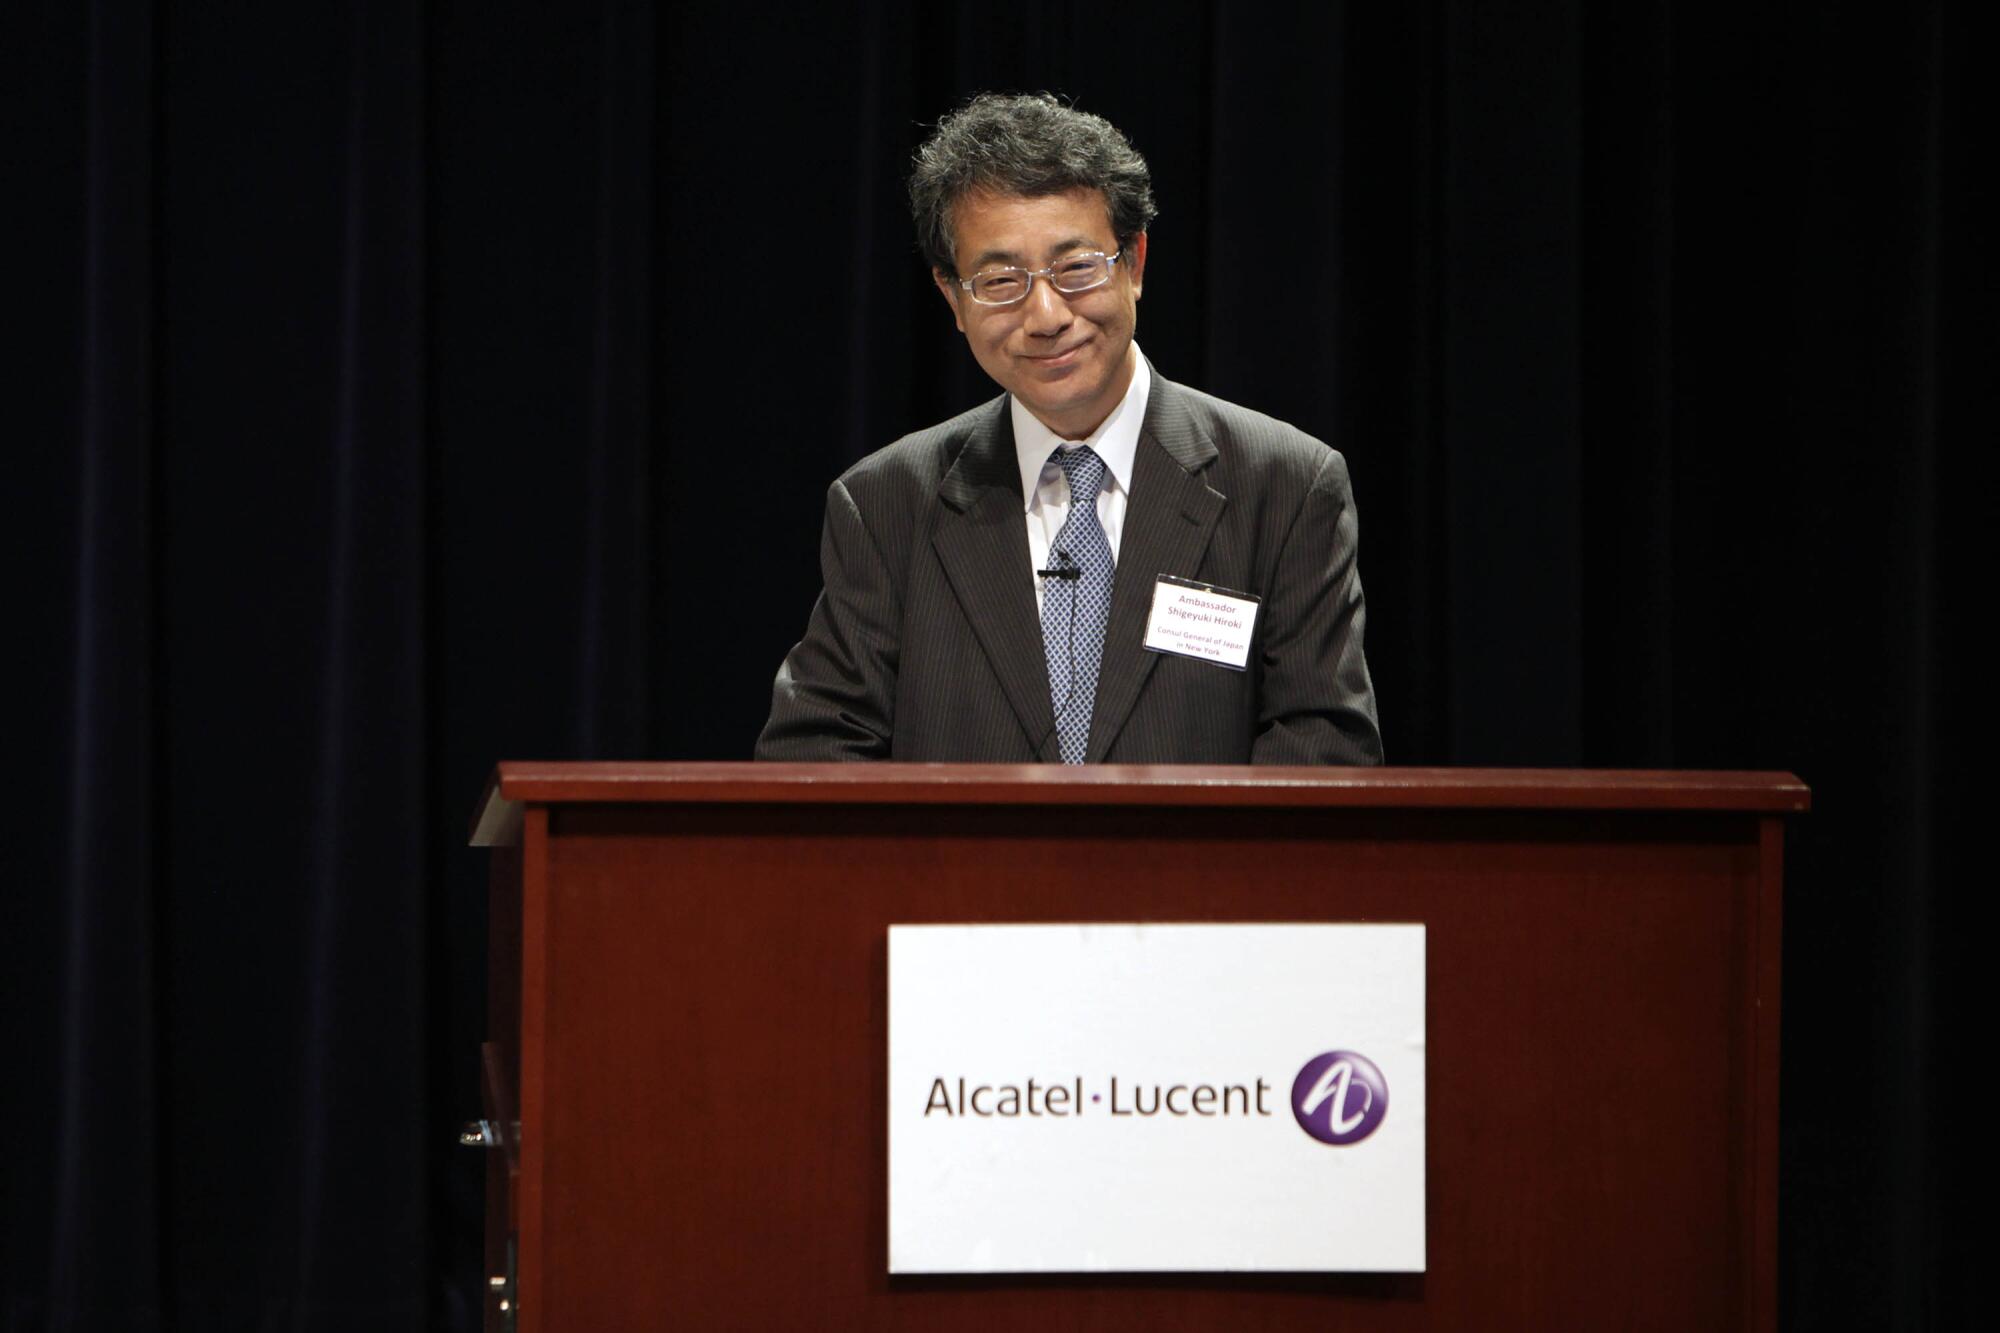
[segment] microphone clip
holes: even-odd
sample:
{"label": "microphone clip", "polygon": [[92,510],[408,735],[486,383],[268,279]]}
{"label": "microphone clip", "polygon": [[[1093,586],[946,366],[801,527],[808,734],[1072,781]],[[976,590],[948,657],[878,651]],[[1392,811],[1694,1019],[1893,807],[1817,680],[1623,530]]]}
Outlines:
{"label": "microphone clip", "polygon": [[1058,549],[1051,553],[1052,562],[1058,560],[1062,563],[1056,567],[1039,569],[1035,572],[1039,578],[1050,579],[1078,580],[1082,572],[1079,565],[1067,551]]}

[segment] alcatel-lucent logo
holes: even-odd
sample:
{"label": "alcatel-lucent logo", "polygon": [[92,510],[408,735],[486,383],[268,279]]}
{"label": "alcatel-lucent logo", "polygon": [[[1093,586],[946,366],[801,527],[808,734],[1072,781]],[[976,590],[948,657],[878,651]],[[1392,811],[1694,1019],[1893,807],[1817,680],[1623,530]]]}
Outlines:
{"label": "alcatel-lucent logo", "polygon": [[[1144,1121],[1157,1117],[1219,1119],[1272,1117],[1270,1083],[1261,1077],[1236,1083],[1125,1081],[1113,1076],[1092,1087],[1082,1076],[1044,1082],[1033,1077],[1021,1083],[984,1083],[962,1078],[935,1077],[931,1082],[923,1115],[951,1119],[1026,1118],[1062,1120],[1098,1114]],[[1332,1050],[1313,1057],[1298,1071],[1291,1088],[1292,1114],[1302,1130],[1322,1145],[1349,1146],[1369,1138],[1381,1124],[1388,1106],[1387,1081],[1370,1059],[1354,1051]]]}
{"label": "alcatel-lucent logo", "polygon": [[1347,1147],[1372,1135],[1381,1123],[1388,1106],[1387,1083],[1378,1067],[1366,1057],[1352,1051],[1334,1050],[1315,1057],[1303,1066],[1292,1083],[1291,1103],[1296,1121],[1307,1134],[1324,1144]]}

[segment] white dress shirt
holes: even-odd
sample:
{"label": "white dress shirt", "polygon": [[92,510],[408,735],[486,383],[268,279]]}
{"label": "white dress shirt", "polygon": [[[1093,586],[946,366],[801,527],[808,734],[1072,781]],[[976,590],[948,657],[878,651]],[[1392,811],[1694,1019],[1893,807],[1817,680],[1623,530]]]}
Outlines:
{"label": "white dress shirt", "polygon": [[1017,455],[1021,476],[1031,563],[1029,573],[1040,609],[1043,580],[1034,572],[1046,568],[1051,548],[1068,517],[1071,500],[1066,474],[1049,459],[1055,450],[1090,446],[1106,464],[1103,484],[1096,498],[1097,512],[1115,562],[1119,553],[1138,440],[1150,390],[1150,371],[1135,342],[1130,350],[1135,362],[1133,378],[1121,402],[1089,437],[1075,442],[1059,438],[1015,397],[1010,404]]}

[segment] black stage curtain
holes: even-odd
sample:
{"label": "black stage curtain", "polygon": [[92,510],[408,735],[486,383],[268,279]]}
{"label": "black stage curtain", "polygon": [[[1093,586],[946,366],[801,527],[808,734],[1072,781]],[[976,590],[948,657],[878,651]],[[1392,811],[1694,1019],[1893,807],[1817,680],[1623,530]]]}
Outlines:
{"label": "black stage curtain", "polygon": [[1970,1310],[1969,1099],[1971,736],[1985,718],[1967,641],[1980,596],[1974,457],[1992,443],[1994,153],[1980,126],[1993,27],[1976,7],[1418,2],[1316,6],[877,3],[807,9],[716,4],[222,6],[49,1],[9,7],[0,65],[16,243],[8,270],[7,764],[4,1191],[0,1301],[5,1329],[470,1328],[477,1304],[480,1170],[451,1132],[478,1109],[474,1056],[482,1015],[483,859],[461,844],[485,772],[500,757],[743,757],[763,717],[770,676],[810,607],[823,486],[862,453],[989,395],[912,251],[899,177],[924,123],[976,88],[1058,89],[1125,128],[1155,165],[1159,198],[1140,339],[1162,373],[1292,420],[1347,452],[1361,502],[1373,665],[1395,763],[1792,768],[1817,791],[1793,838],[1786,946],[1782,1310],[1789,1328],[1951,1325]]}

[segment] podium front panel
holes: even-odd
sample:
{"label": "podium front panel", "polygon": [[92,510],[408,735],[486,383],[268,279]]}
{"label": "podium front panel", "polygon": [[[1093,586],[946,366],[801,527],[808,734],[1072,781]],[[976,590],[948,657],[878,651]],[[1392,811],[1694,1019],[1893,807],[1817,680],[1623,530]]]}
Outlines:
{"label": "podium front panel", "polygon": [[[520,1328],[769,1327],[1152,1329],[1272,1328],[1769,1327],[1772,1284],[1779,819],[1771,810],[1406,808],[1348,804],[853,803],[813,800],[528,803],[520,843],[496,881],[495,960],[496,990],[519,984],[519,1010],[502,1009],[494,1035],[518,1081],[519,1163],[511,1199]],[[1423,922],[1428,929],[1428,1271],[1417,1275],[1125,1274],[891,1278],[886,1271],[886,935],[891,922]]]}

